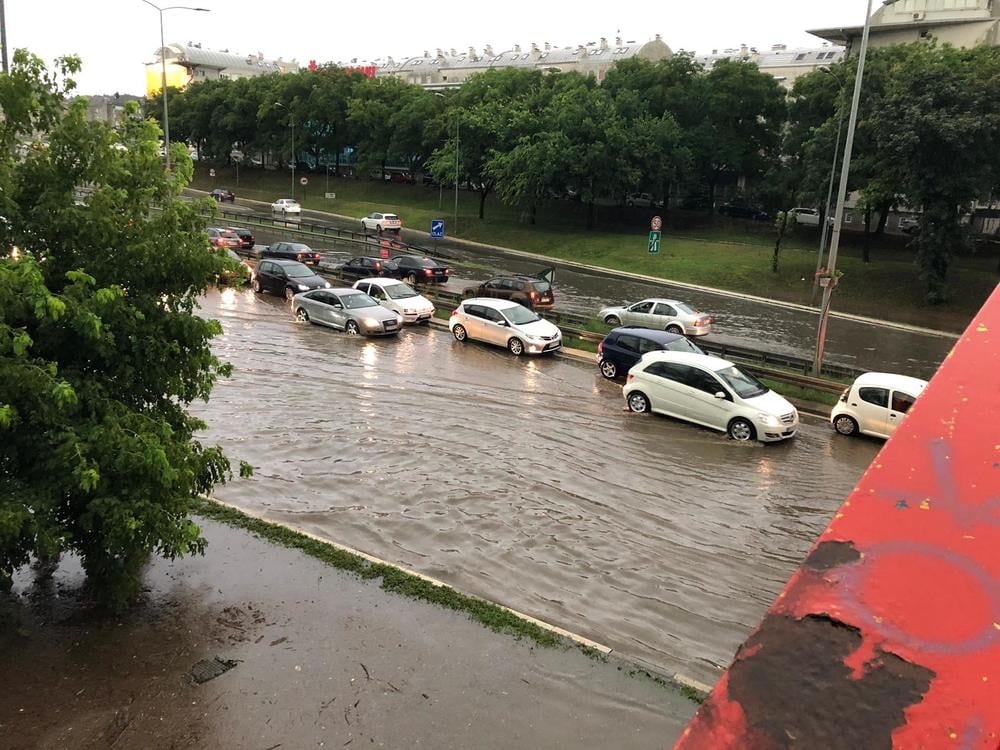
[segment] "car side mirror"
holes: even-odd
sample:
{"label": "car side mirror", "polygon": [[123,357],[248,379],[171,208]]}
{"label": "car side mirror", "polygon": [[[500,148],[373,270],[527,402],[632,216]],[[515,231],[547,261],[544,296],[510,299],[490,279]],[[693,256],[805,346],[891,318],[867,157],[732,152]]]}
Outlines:
{"label": "car side mirror", "polygon": [[335,309],[343,309],[343,305],[342,304],[338,302],[339,303],[335,303],[331,306]]}
{"label": "car side mirror", "polygon": [[714,394],[714,398],[721,400],[726,400],[726,395],[723,391],[719,391]]}
{"label": "car side mirror", "polygon": [[503,320],[495,322],[501,327],[508,327],[509,325],[508,321],[504,320]]}

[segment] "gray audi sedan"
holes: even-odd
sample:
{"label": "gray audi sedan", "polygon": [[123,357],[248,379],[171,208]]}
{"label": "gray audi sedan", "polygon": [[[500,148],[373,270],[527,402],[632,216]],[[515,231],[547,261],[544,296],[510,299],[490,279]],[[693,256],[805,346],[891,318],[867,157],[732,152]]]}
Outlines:
{"label": "gray audi sedan", "polygon": [[297,320],[328,326],[352,335],[381,336],[398,334],[402,326],[402,319],[399,314],[383,307],[369,295],[352,288],[334,288],[308,291],[294,296],[292,306]]}

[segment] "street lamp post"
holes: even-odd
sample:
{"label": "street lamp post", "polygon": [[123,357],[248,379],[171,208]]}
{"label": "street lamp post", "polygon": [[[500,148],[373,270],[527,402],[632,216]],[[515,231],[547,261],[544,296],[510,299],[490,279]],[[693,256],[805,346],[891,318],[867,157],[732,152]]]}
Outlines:
{"label": "street lamp post", "polygon": [[0,46],[2,46],[2,73],[9,74],[8,54],[7,43],[6,24],[4,0],[0,0]]}
{"label": "street lamp post", "polygon": [[[828,190],[823,217],[823,225],[821,233],[821,242],[818,252],[810,305],[814,305],[819,283],[818,276],[823,265],[823,260],[830,232],[831,220],[830,213],[836,174],[844,121],[845,108],[840,106],[840,110],[837,133],[828,186]],[[842,95],[844,82],[827,67],[820,69],[835,79],[840,86],[840,92]]]}
{"label": "street lamp post", "polygon": [[188,10],[196,12],[210,12],[207,8],[184,6],[170,6],[161,8],[148,0],[141,0],[159,13],[161,45],[160,49],[161,65],[161,95],[163,99],[164,121],[164,147],[166,171],[170,173],[170,154],[169,117],[167,95],[164,29],[163,24],[163,12],[170,10]]}
{"label": "street lamp post", "polygon": [[[863,31],[851,110],[848,125],[843,162],[841,172],[837,204],[826,272],[828,283],[823,289],[823,297],[814,356],[813,371],[816,376],[821,374],[832,295],[837,282],[836,271],[842,224],[844,215],[850,169],[866,60],[870,33],[873,0],[868,0],[866,17]],[[883,0],[882,4],[886,6],[894,4],[897,0]]]}
{"label": "street lamp post", "polygon": [[456,162],[455,179],[455,196],[454,219],[454,225],[453,234],[457,236],[458,223],[457,221],[458,213],[459,191],[459,176],[460,154],[460,122],[456,108],[456,151],[455,158]]}

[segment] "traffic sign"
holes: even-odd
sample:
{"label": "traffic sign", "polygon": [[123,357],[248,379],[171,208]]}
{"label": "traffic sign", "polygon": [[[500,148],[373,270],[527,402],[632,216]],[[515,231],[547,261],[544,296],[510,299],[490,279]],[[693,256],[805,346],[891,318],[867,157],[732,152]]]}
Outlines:
{"label": "traffic sign", "polygon": [[301,185],[306,186],[308,183],[308,178],[304,176],[302,177],[301,177],[299,181]]}
{"label": "traffic sign", "polygon": [[445,223],[443,219],[431,220],[431,227],[430,236],[434,239],[440,239],[444,238],[445,232]]}
{"label": "traffic sign", "polygon": [[662,218],[659,216],[654,216],[651,221],[651,230],[654,232],[660,232],[662,228]]}
{"label": "traffic sign", "polygon": [[336,199],[336,193],[334,192],[328,192],[324,195],[326,199],[332,199],[330,200]]}
{"label": "traffic sign", "polygon": [[211,168],[209,171],[209,176],[213,178],[216,176],[216,172],[214,168]]}
{"label": "traffic sign", "polygon": [[649,233],[648,244],[648,252],[652,255],[658,255],[660,250],[661,238],[661,233],[658,231],[652,231]]}
{"label": "traffic sign", "polygon": [[230,153],[230,158],[237,163],[241,162],[244,158],[244,154],[241,150],[237,149],[233,149]]}

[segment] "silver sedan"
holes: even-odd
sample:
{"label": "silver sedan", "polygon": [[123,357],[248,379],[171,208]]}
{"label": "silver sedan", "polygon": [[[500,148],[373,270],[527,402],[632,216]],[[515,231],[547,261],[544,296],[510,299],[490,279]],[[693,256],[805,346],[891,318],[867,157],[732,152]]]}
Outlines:
{"label": "silver sedan", "polygon": [[369,295],[351,288],[334,288],[309,291],[295,295],[293,299],[293,308],[296,319],[302,322],[311,322],[344,331],[351,335],[382,336],[399,334],[402,326],[402,319],[400,315],[383,307]]}
{"label": "silver sedan", "polygon": [[656,329],[689,336],[704,336],[711,332],[713,317],[702,313],[682,302],[664,299],[647,299],[635,304],[617,307],[605,307],[599,313],[599,318],[611,327],[626,326],[633,326],[650,329]]}

